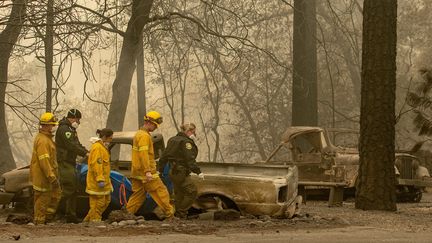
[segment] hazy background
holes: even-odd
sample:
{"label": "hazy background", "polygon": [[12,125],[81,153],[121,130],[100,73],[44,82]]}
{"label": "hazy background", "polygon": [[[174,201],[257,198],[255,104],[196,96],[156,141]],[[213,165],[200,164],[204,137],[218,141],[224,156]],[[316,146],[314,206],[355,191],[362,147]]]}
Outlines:
{"label": "hazy background", "polygon": [[[204,1],[155,1],[152,10],[152,16],[161,16],[170,12],[178,12],[199,21],[205,28],[199,28],[197,23],[187,18],[158,21],[144,32],[145,77],[147,110],[158,110],[164,118],[164,123],[158,130],[167,139],[178,131],[174,125],[183,121],[197,123],[198,144],[200,151],[198,159],[204,161],[247,162],[263,159],[277,145],[284,130],[291,122],[292,43],[293,19],[292,1],[278,1],[258,0],[236,1],[222,0],[211,3]],[[327,1],[317,0],[318,93],[319,125],[325,127],[339,127],[358,128],[361,57],[362,1],[348,0]],[[70,41],[68,46],[79,49],[61,64],[64,45],[57,41],[54,72],[60,70],[56,87],[61,86],[53,102],[55,113],[60,119],[71,108],[77,108],[84,114],[78,132],[81,142],[87,147],[91,146],[88,140],[93,135],[96,129],[105,127],[112,91],[111,86],[115,78],[122,39],[120,35],[102,29],[91,34],[86,42],[66,33],[58,34],[57,38]],[[37,59],[42,53],[34,32],[29,26],[20,37],[19,42],[10,63],[9,80],[20,80],[14,85],[8,85],[7,108],[8,130],[15,158],[18,166],[29,164],[33,139],[37,131],[38,116],[44,112],[45,72],[43,62]],[[413,129],[411,108],[405,102],[407,92],[414,89],[418,83],[424,81],[418,73],[419,68],[428,68],[431,62],[431,17],[432,0],[417,0],[413,1],[399,1],[398,19],[397,96],[397,149],[409,148],[417,141],[429,138],[418,136]],[[111,8],[107,15],[120,30],[125,31],[130,13],[130,1],[107,1]],[[138,129],[136,80],[134,76],[123,130],[134,130]],[[75,2],[96,10],[100,8],[102,1],[60,1],[54,1],[57,9],[64,8]],[[95,21],[89,12],[77,12],[77,17],[84,21]],[[7,7],[1,9],[3,17],[8,15]],[[217,31],[212,36],[204,30]],[[253,130],[258,132],[259,138],[253,137]],[[57,34],[66,27],[58,27]],[[258,148],[263,148],[264,154]]]}

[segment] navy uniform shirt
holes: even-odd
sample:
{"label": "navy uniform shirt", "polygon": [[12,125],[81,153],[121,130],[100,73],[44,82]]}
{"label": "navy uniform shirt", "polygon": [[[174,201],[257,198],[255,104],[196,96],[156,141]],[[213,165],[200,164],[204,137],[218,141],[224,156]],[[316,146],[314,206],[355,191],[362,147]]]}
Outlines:
{"label": "navy uniform shirt", "polygon": [[84,157],[88,151],[79,141],[76,130],[71,124],[67,118],[63,118],[59,123],[59,126],[56,132],[55,138],[57,153],[57,162],[63,162],[69,163],[75,165],[76,161],[77,155]]}
{"label": "navy uniform shirt", "polygon": [[198,149],[196,145],[193,140],[188,137],[185,133],[179,132],[176,136],[172,137],[168,140],[167,146],[164,151],[159,161],[159,171],[163,170],[164,166],[169,162],[174,162],[175,166],[181,166],[185,167],[188,171],[188,173],[192,172],[198,174],[202,173],[200,169],[196,162],[196,158],[198,153]]}

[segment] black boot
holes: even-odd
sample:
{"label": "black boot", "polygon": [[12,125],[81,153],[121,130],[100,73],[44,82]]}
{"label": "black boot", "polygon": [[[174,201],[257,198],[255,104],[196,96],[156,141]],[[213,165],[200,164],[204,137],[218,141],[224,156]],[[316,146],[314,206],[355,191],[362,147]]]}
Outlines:
{"label": "black boot", "polygon": [[81,222],[75,215],[70,215],[66,217],[66,223],[70,223],[77,224]]}

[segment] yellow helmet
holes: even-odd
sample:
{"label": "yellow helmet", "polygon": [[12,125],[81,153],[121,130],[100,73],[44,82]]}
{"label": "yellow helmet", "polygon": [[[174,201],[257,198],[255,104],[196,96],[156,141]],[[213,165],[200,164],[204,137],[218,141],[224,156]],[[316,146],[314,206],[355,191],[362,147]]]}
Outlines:
{"label": "yellow helmet", "polygon": [[58,121],[56,117],[51,112],[47,112],[43,114],[42,114],[39,121],[41,125],[58,125]]}
{"label": "yellow helmet", "polygon": [[150,111],[144,116],[144,120],[147,121],[154,123],[158,128],[160,125],[163,121],[162,117],[161,117],[160,113],[159,113],[155,111]]}

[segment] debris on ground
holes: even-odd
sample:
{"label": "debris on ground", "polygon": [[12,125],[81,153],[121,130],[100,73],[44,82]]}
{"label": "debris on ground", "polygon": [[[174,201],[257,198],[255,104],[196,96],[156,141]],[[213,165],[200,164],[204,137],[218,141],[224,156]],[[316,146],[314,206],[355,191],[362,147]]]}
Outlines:
{"label": "debris on ground", "polygon": [[142,216],[138,216],[138,217],[128,212],[127,210],[123,209],[121,210],[116,210],[111,212],[108,217],[106,221],[107,223],[111,223],[116,222],[118,223],[122,221],[132,220],[134,221],[139,219],[143,219],[143,217]]}
{"label": "debris on ground", "polygon": [[9,214],[7,218],[6,217],[6,222],[10,222],[16,224],[22,225],[23,224],[27,224],[31,222],[32,222],[32,217],[28,215],[22,214]]}
{"label": "debris on ground", "polygon": [[[427,193],[420,203],[399,203],[397,212],[367,211],[355,209],[354,201],[344,202],[343,207],[328,207],[327,201],[309,201],[302,212],[291,219],[283,219],[264,216],[243,215],[229,210],[211,211],[186,219],[168,221],[152,220],[146,220],[142,217],[137,217],[121,210],[112,212],[106,221],[99,224],[68,224],[56,221],[46,225],[34,225],[30,223],[22,225],[17,225],[11,222],[26,222],[20,217],[12,217],[13,212],[9,210],[0,210],[0,240],[13,241],[13,236],[19,236],[21,240],[37,241],[45,238],[62,236],[71,237],[70,241],[64,241],[64,243],[73,242],[72,237],[114,237],[112,241],[106,242],[115,242],[116,237],[152,236],[176,234],[199,236],[220,237],[230,234],[258,234],[263,235],[302,230],[309,233],[324,232],[334,229],[339,229],[344,232],[353,230],[364,231],[364,235],[369,233],[366,229],[376,229],[380,232],[402,232],[423,234],[429,232],[432,225],[431,217],[432,213],[432,193]],[[203,220],[203,216],[208,216],[208,220]]]}
{"label": "debris on ground", "polygon": [[198,217],[199,219],[204,220],[222,220],[227,221],[232,220],[236,220],[240,219],[240,215],[241,215],[239,211],[232,209],[221,209],[223,210],[210,211],[203,213],[199,214]]}
{"label": "debris on ground", "polygon": [[223,210],[218,210],[214,212],[214,220],[235,220],[240,219],[240,212],[236,210],[232,209],[225,209]]}

